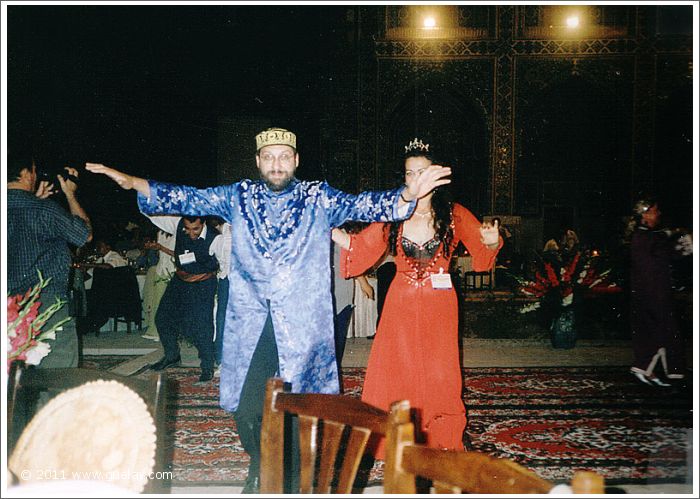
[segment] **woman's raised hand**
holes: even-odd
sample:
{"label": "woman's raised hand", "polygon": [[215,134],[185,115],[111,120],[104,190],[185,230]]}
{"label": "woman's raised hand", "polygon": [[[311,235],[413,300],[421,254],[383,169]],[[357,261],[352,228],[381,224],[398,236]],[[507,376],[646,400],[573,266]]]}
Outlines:
{"label": "woman's raised hand", "polygon": [[483,222],[480,228],[481,238],[481,242],[488,247],[493,248],[497,246],[499,242],[499,219],[495,218],[491,223],[487,222]]}
{"label": "woman's raised hand", "polygon": [[448,178],[451,173],[451,168],[433,164],[428,167],[417,175],[408,180],[406,184],[406,189],[403,194],[405,200],[411,201],[415,199],[419,199],[426,195],[438,186],[449,184],[452,180]]}

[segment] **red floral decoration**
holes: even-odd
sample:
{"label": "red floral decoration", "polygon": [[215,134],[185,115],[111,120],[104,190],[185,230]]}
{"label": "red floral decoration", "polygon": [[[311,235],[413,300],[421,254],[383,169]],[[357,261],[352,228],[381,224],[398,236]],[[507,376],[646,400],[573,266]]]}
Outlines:
{"label": "red floral decoration", "polygon": [[59,299],[40,314],[39,310],[42,304],[38,300],[42,290],[49,282],[51,278],[44,280],[39,272],[39,283],[27,291],[24,295],[20,294],[7,297],[7,321],[8,325],[7,336],[7,366],[8,372],[12,362],[19,360],[27,364],[38,365],[51,349],[46,339],[55,339],[56,330],[71,318],[66,318],[60,321],[47,330],[41,331],[45,324],[66,302]]}

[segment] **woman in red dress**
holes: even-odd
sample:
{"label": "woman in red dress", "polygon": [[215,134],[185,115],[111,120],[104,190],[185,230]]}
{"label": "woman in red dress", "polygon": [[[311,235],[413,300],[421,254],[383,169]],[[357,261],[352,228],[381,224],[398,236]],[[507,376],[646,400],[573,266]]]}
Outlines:
{"label": "woman in red dress", "polygon": [[[447,189],[440,187],[418,201],[413,214],[405,221],[391,224],[375,223],[358,234],[350,235],[334,229],[333,238],[342,247],[341,270],[346,278],[362,274],[382,257],[387,249],[394,255],[397,271],[389,289],[368,362],[362,400],[387,411],[392,402],[406,398],[416,410],[417,426],[431,447],[463,450],[463,431],[466,423],[465,410],[462,400],[462,380],[458,342],[458,312],[457,297],[451,282],[449,271],[450,258],[458,243],[462,242],[471,255],[474,271],[486,271],[492,267],[499,249],[503,243],[498,234],[498,224],[480,223],[471,212],[459,204],[450,202]],[[433,161],[428,145],[416,139],[406,147],[405,176],[407,181],[421,174]],[[383,442],[379,442],[374,454],[377,458],[384,459]]]}

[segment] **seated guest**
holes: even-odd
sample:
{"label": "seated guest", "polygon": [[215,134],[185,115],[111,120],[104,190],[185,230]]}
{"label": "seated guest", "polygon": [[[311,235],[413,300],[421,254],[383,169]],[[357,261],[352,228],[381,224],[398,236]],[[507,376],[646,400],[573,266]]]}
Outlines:
{"label": "seated guest", "polygon": [[93,263],[81,263],[78,265],[82,268],[114,268],[128,265],[128,261],[117,252],[112,249],[111,243],[104,239],[99,239],[96,244],[96,248],[98,255],[97,260]]}
{"label": "seated guest", "polygon": [[[96,296],[96,291],[93,285],[87,294],[87,315],[79,323],[80,333],[97,332],[107,322],[108,316],[104,313],[103,308],[104,301],[109,299],[109,297],[103,296]],[[112,249],[110,242],[104,239],[97,240],[96,247],[98,257],[94,263],[80,263],[75,266],[80,269],[109,269],[128,266],[127,260],[118,253]]]}
{"label": "seated guest", "polygon": [[543,249],[542,258],[543,263],[547,263],[551,265],[555,270],[558,274],[560,268],[562,264],[562,259],[559,245],[555,239],[549,239],[545,244]]}

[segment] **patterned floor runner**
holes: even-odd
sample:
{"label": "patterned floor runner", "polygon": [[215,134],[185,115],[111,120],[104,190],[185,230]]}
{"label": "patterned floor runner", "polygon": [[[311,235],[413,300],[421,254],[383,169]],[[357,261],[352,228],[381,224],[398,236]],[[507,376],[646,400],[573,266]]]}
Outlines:
{"label": "patterned floor runner", "polygon": [[89,369],[110,370],[121,364],[139,357],[138,355],[83,355],[80,362],[80,367]]}
{"label": "patterned floor runner", "polygon": [[465,440],[468,447],[498,457],[507,457],[531,469],[544,478],[556,481],[569,480],[576,469],[593,470],[604,476],[608,484],[639,483],[685,482],[692,471],[689,467],[692,439],[692,387],[655,388],[641,384],[623,367],[581,367],[577,368],[509,368],[465,370],[464,402],[469,412]]}
{"label": "patterned floor runner", "polygon": [[[622,367],[561,368],[484,368],[464,369],[465,386],[464,399],[469,417],[464,439],[467,448],[511,459],[531,469],[544,478],[557,482],[568,481],[576,469],[594,470],[606,477],[606,484],[684,482],[692,472],[688,467],[692,433],[692,387],[654,388],[640,384]],[[200,371],[196,368],[174,368],[167,371],[172,386],[169,401],[169,424],[172,461],[173,484],[241,484],[246,478],[248,459],[240,443],[232,415],[218,407],[218,378],[205,386],[194,386]],[[364,369],[346,369],[342,375],[345,394],[360,397]],[[369,463],[360,475],[368,485],[381,484],[383,462]]]}

